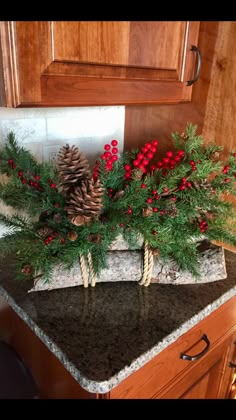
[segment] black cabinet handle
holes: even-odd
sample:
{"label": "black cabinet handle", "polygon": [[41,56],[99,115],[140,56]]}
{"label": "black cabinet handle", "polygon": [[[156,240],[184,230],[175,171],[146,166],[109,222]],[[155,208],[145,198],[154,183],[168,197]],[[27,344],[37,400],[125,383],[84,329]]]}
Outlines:
{"label": "black cabinet handle", "polygon": [[196,71],[195,75],[193,79],[186,82],[186,85],[189,86],[196,82],[199,76],[200,71],[202,62],[201,54],[199,49],[194,45],[191,46],[191,51],[192,51],[196,52],[197,56],[197,64]]}
{"label": "black cabinet handle", "polygon": [[179,356],[182,360],[195,361],[201,358],[208,350],[210,346],[210,342],[206,334],[203,334],[201,338],[201,340],[205,341],[206,345],[206,346],[203,350],[203,351],[195,355],[191,356],[185,353],[180,353],[180,356]]}
{"label": "black cabinet handle", "polygon": [[232,368],[236,368],[236,364],[231,362],[229,362],[229,367]]}

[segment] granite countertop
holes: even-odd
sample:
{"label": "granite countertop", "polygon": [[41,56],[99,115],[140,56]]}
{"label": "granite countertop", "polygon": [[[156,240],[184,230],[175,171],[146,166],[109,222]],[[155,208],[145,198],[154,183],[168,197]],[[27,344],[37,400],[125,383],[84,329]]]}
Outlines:
{"label": "granite countertop", "polygon": [[56,356],[82,387],[93,393],[104,393],[110,390],[156,355],[202,319],[230,298],[236,294],[236,254],[225,250],[227,271],[228,275],[227,279],[205,284],[180,285],[151,284],[148,288],[142,287],[133,282],[97,284],[95,288],[72,287],[57,290],[26,293],[32,286],[30,281],[20,282],[15,280],[14,262],[0,263],[0,293],[18,314],[30,327],[35,333]]}

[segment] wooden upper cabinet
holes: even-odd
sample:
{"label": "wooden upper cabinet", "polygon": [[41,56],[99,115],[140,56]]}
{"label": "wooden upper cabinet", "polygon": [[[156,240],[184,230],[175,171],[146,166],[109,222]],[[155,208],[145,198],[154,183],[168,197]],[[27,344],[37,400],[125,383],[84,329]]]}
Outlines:
{"label": "wooden upper cabinet", "polygon": [[53,22],[45,21],[37,21],[25,22],[2,22],[0,27],[1,33],[2,61],[3,73],[0,69],[0,88],[4,84],[4,96],[1,92],[2,104],[10,107],[43,106],[71,106],[149,104],[186,102],[191,100],[192,86],[187,86],[186,82],[194,77],[196,69],[196,53],[191,50],[192,44],[197,46],[199,27],[199,22],[169,21],[60,21]]}

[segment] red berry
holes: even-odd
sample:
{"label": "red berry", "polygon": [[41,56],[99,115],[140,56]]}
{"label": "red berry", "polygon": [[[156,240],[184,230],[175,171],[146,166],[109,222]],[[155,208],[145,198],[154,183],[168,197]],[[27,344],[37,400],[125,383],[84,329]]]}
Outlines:
{"label": "red berry", "polygon": [[195,171],[197,170],[196,166],[192,166],[192,170]]}
{"label": "red berry", "polygon": [[120,227],[124,227],[126,225],[124,223],[120,223],[119,225]]}
{"label": "red berry", "polygon": [[57,202],[56,204],[55,202],[54,207],[59,208],[59,204]]}
{"label": "red berry", "polygon": [[183,184],[185,184],[187,180],[186,176],[185,178],[184,176],[181,180]]}
{"label": "red berry", "polygon": [[21,177],[23,176],[23,172],[22,171],[18,171],[18,176]]}
{"label": "red berry", "polygon": [[114,162],[118,160],[118,156],[116,155],[112,155],[111,159],[113,163]]}
{"label": "red berry", "polygon": [[141,149],[143,153],[147,153],[148,151],[149,150],[145,147],[141,147],[143,148]]}
{"label": "red berry", "polygon": [[156,147],[152,146],[150,149],[150,150],[152,153],[156,153]]}
{"label": "red berry", "polygon": [[153,190],[152,193],[154,195],[158,194],[157,193],[157,190]]}
{"label": "red berry", "polygon": [[226,178],[224,181],[225,183],[229,183],[230,182],[230,178]]}
{"label": "red berry", "polygon": [[159,200],[160,198],[159,194],[158,196],[157,194],[155,197],[155,200]]}
{"label": "red berry", "polygon": [[118,141],[114,139],[114,140],[111,141],[111,145],[113,146],[117,146],[118,142]]}
{"label": "red berry", "polygon": [[114,147],[112,149],[112,153],[115,154],[119,153],[118,152],[118,148]]}
{"label": "red berry", "polygon": [[177,162],[179,162],[181,159],[182,158],[178,155],[174,157],[174,160]]}
{"label": "red berry", "polygon": [[16,168],[16,164],[14,162],[12,165],[12,169],[15,169]]}
{"label": "red berry", "polygon": [[94,166],[94,169],[93,169],[95,173],[99,171],[99,170],[98,166]]}
{"label": "red berry", "polygon": [[170,199],[174,202],[176,202],[177,198],[178,197],[174,196]]}
{"label": "red berry", "polygon": [[47,246],[49,243],[48,239],[45,239],[44,242]]}
{"label": "red berry", "polygon": [[53,237],[52,236],[48,236],[47,240],[48,238],[48,242],[49,241],[53,240]]}
{"label": "red berry", "polygon": [[165,214],[165,210],[161,210],[160,213],[160,215],[164,215]]}
{"label": "red berry", "polygon": [[183,157],[185,153],[184,150],[178,150],[177,155]]}
{"label": "red berry", "polygon": [[111,157],[111,152],[107,152],[109,151],[105,152],[104,154],[107,159]]}
{"label": "red berry", "polygon": [[56,187],[56,184],[52,183],[51,183],[50,187],[53,189],[57,188]]}
{"label": "red berry", "polygon": [[154,236],[158,234],[158,231],[154,230],[153,232],[152,230],[152,233]]}
{"label": "red berry", "polygon": [[147,198],[146,202],[150,204],[150,202],[151,204],[153,200],[150,196],[150,198]]}
{"label": "red berry", "polygon": [[148,159],[143,159],[142,164],[142,165],[147,166],[149,163]]}
{"label": "red berry", "polygon": [[190,162],[189,160],[189,164],[193,166],[195,165],[195,161],[191,160]]}
{"label": "red berry", "polygon": [[131,177],[131,172],[126,172],[125,174],[125,178],[128,179],[132,178]]}
{"label": "red berry", "polygon": [[139,167],[139,160],[134,160],[133,162],[133,166],[137,167],[138,165]]}
{"label": "red berry", "polygon": [[40,176],[39,175],[35,175],[35,178],[37,181],[40,180]]}
{"label": "red berry", "polygon": [[39,184],[36,182],[34,182],[33,185],[35,188],[38,188]]}
{"label": "red berry", "polygon": [[170,159],[170,165],[174,167],[176,163],[176,161],[172,159],[171,161]]}
{"label": "red berry", "polygon": [[109,151],[111,147],[109,144],[107,144],[104,146],[104,150]]}
{"label": "red berry", "polygon": [[27,182],[27,180],[25,178],[21,178],[21,180],[22,184],[28,183]]}
{"label": "red berry", "polygon": [[170,158],[173,156],[173,152],[171,151],[167,151],[166,154],[167,157]]}
{"label": "red berry", "polygon": [[111,197],[112,197],[112,193],[109,193],[108,196]]}
{"label": "red berry", "polygon": [[106,156],[107,155],[103,154],[101,155],[101,159],[106,160]]}
{"label": "red berry", "polygon": [[130,171],[131,170],[131,166],[127,164],[124,166],[125,171]]}
{"label": "red berry", "polygon": [[13,162],[13,159],[9,159],[8,162],[10,164],[14,163]]}
{"label": "red berry", "polygon": [[156,163],[158,164],[156,165],[158,169],[162,168],[163,167],[163,163],[160,161]]}
{"label": "red berry", "polygon": [[188,188],[191,188],[192,187],[192,183],[191,182],[187,182],[186,184]]}
{"label": "red berry", "polygon": [[233,153],[233,156],[236,157],[236,153]]}
{"label": "red berry", "polygon": [[96,182],[98,178],[98,176],[95,172],[93,175],[93,179],[95,183]]}
{"label": "red berry", "polygon": [[129,215],[132,214],[132,208],[129,208],[127,211],[128,216]]}
{"label": "red berry", "polygon": [[157,147],[159,143],[158,140],[153,140],[152,143],[153,146],[156,147]]}
{"label": "red berry", "polygon": [[163,190],[163,192],[167,193],[169,191],[167,187],[164,187]]}
{"label": "red berry", "polygon": [[153,212],[158,212],[158,208],[154,207],[153,210]]}
{"label": "red berry", "polygon": [[140,153],[138,153],[137,158],[138,160],[142,160],[144,158],[144,154]]}
{"label": "red berry", "polygon": [[61,243],[65,243],[66,238],[65,240],[65,238],[61,238]]}
{"label": "red berry", "polygon": [[145,146],[148,150],[149,149],[152,147],[151,143],[146,143]]}
{"label": "red berry", "polygon": [[147,158],[150,159],[154,158],[153,157],[153,153],[152,152],[148,152],[147,154]]}
{"label": "red berry", "polygon": [[170,160],[168,157],[164,157],[166,158],[163,158],[163,162],[164,164],[168,164]]}
{"label": "red berry", "polygon": [[146,184],[142,183],[144,184],[141,184],[141,188],[144,188],[142,189],[146,188]]}
{"label": "red berry", "polygon": [[150,168],[153,172],[156,168],[156,166],[155,165],[151,165]]}
{"label": "red berry", "polygon": [[185,185],[181,185],[179,189],[181,190],[185,190],[186,188],[186,186]]}
{"label": "red berry", "polygon": [[59,236],[58,232],[55,232],[53,233],[54,237],[58,237]]}
{"label": "red berry", "polygon": [[31,186],[35,185],[33,184],[35,183],[31,180],[27,183]]}
{"label": "red berry", "polygon": [[147,169],[145,168],[141,168],[141,169],[143,173],[143,174],[147,173]]}
{"label": "red berry", "polygon": [[48,182],[51,183],[54,181],[51,179],[49,179]]}

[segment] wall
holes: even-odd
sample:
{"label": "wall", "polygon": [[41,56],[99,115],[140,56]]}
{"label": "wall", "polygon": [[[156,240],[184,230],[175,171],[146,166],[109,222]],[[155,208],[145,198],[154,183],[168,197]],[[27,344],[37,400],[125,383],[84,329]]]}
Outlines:
{"label": "wall", "polygon": [[[101,155],[105,143],[109,142],[114,138],[118,140],[120,151],[123,151],[124,137],[124,118],[125,108],[121,106],[97,107],[53,108],[34,108],[16,109],[0,108],[0,148],[4,143],[6,136],[9,131],[14,131],[18,142],[33,153],[40,162],[55,154],[61,146],[67,143],[79,146],[80,150],[85,153],[92,164],[96,156]],[[9,212],[9,208],[0,203],[0,209]],[[0,236],[4,233],[4,229],[0,224]]]}

